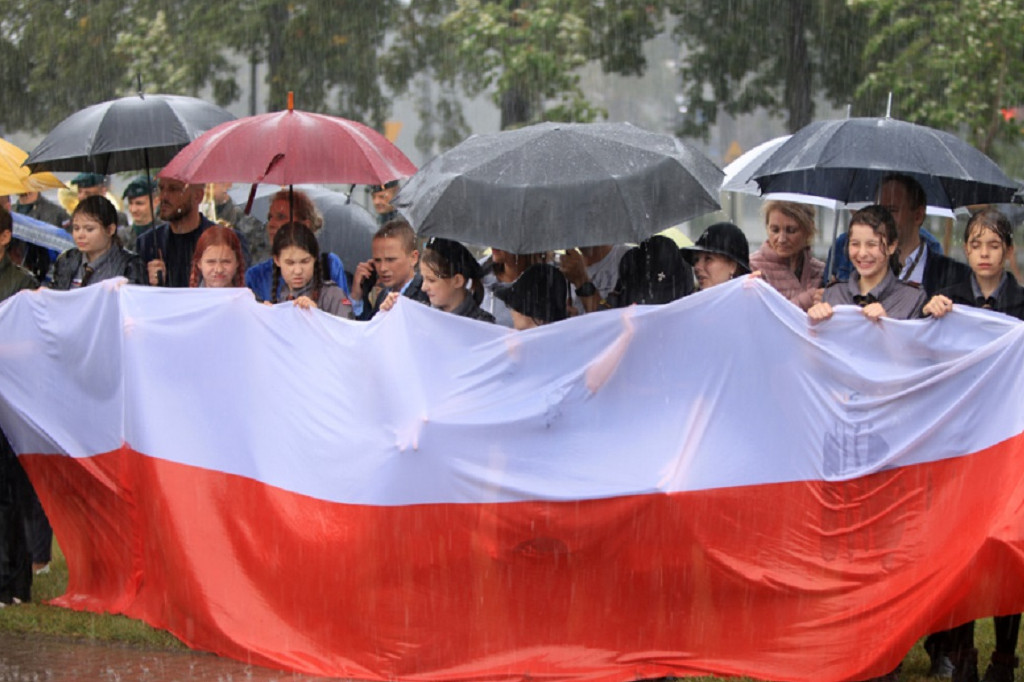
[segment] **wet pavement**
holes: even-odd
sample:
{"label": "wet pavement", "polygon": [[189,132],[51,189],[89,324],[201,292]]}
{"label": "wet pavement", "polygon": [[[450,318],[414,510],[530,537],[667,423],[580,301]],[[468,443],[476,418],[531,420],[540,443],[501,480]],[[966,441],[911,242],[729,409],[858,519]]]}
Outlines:
{"label": "wet pavement", "polygon": [[90,682],[94,681],[141,682],[197,681],[224,682],[325,682],[336,678],[313,677],[255,666],[201,652],[153,650],[103,642],[92,642],[39,635],[17,635],[0,632],[0,682]]}

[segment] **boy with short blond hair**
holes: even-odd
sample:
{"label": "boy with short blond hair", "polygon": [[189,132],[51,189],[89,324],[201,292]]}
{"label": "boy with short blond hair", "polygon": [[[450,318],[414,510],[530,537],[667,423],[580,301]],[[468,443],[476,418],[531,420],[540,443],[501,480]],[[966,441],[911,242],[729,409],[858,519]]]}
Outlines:
{"label": "boy with short blond hair", "polygon": [[355,271],[351,288],[351,299],[353,306],[353,318],[361,320],[369,320],[377,313],[388,294],[394,292],[429,305],[429,297],[421,290],[422,278],[417,271],[419,252],[416,247],[416,234],[406,220],[392,220],[381,227],[374,236],[372,242],[372,259],[359,264]]}

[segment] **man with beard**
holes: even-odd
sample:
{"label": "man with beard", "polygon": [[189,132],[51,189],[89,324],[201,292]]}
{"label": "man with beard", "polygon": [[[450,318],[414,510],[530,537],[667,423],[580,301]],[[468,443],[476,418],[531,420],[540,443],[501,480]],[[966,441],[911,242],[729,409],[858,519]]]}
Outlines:
{"label": "man with beard", "polygon": [[139,253],[147,265],[149,284],[155,286],[188,287],[192,256],[199,238],[204,231],[214,224],[198,210],[204,194],[204,184],[188,184],[171,178],[160,178],[158,183],[160,200],[159,217],[168,224],[159,225],[139,237],[137,244]]}

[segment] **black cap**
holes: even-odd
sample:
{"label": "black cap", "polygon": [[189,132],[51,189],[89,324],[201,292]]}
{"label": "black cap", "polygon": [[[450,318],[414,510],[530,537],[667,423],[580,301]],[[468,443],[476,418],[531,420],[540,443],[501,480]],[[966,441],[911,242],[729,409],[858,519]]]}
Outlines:
{"label": "black cap", "polygon": [[726,222],[721,222],[709,226],[701,235],[692,247],[684,247],[682,251],[684,257],[691,266],[699,253],[703,252],[720,254],[729,258],[740,266],[741,272],[736,274],[746,274],[750,272],[749,263],[749,246],[745,235],[739,227],[732,223]]}
{"label": "black cap", "polygon": [[106,177],[101,174],[88,172],[84,172],[78,174],[71,182],[79,188],[90,188],[103,185],[106,185]]}
{"label": "black cap", "polygon": [[510,308],[526,316],[544,323],[554,322],[566,319],[567,315],[568,282],[560,270],[550,264],[535,264],[526,269],[520,277],[507,288],[495,289],[494,294]]}
{"label": "black cap", "polygon": [[399,180],[395,179],[387,182],[381,185],[380,184],[372,185],[367,186],[371,193],[375,193],[398,186]]}
{"label": "black cap", "polygon": [[147,196],[155,193],[157,189],[156,183],[151,179],[144,176],[138,176],[131,181],[126,187],[123,193],[123,199],[132,199]]}

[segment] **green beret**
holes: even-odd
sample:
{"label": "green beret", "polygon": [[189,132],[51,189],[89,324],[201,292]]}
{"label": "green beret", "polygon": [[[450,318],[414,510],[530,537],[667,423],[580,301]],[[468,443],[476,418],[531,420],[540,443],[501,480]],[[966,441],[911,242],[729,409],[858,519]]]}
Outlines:
{"label": "green beret", "polygon": [[72,180],[72,184],[79,188],[89,188],[104,185],[106,185],[106,177],[103,175],[95,173],[84,172],[79,174]]}
{"label": "green beret", "polygon": [[131,181],[126,187],[123,193],[123,198],[128,200],[140,197],[148,196],[155,193],[157,188],[155,181],[144,176],[138,176]]}

